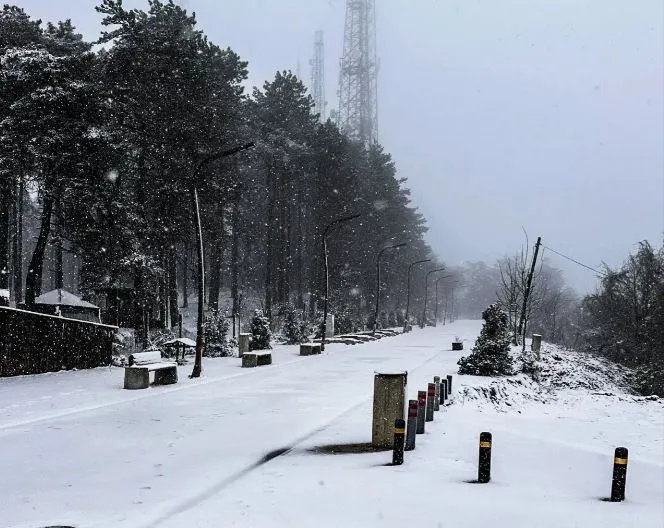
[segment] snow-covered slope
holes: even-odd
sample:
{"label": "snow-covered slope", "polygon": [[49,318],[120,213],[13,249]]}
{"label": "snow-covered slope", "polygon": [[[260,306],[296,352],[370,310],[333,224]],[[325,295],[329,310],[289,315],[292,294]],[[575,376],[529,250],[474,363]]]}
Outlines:
{"label": "snow-covered slope", "polygon": [[[0,380],[0,526],[27,528],[61,524],[82,528],[131,527],[359,527],[382,526],[455,527],[661,527],[664,520],[664,430],[662,403],[632,396],[623,387],[623,375],[609,365],[546,345],[542,354],[546,367],[539,385],[520,376],[498,380],[455,375],[453,403],[438,413],[402,466],[389,468],[390,452],[327,456],[321,446],[369,442],[371,431],[373,370],[409,370],[408,389],[410,399],[435,375],[454,373],[459,355],[468,353],[481,326],[477,321],[460,322],[358,345],[331,344],[323,356],[299,358],[295,347],[276,347],[273,366],[240,370],[237,358],[207,360],[203,380],[187,380],[188,369],[181,368],[179,385],[132,392],[122,390],[122,369],[114,368]],[[622,444],[630,449],[626,503],[616,504],[599,500],[609,494],[613,449]],[[475,485],[478,435],[484,430],[493,432],[493,476],[491,484]],[[463,335],[466,350],[460,354],[449,349],[454,335]]]}

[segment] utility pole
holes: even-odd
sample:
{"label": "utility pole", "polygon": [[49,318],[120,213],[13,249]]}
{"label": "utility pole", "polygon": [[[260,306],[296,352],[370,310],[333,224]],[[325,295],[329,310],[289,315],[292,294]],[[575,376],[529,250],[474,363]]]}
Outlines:
{"label": "utility pole", "polygon": [[533,258],[526,285],[520,317],[517,334],[522,338],[522,343],[525,350],[525,339],[523,335],[525,332],[525,328],[527,305],[530,294],[536,263],[541,242],[541,237],[538,237],[535,247]]}

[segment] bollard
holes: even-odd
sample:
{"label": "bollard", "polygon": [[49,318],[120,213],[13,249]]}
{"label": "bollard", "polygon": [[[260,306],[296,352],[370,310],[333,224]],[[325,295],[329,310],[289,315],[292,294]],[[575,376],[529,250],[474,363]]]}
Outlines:
{"label": "bollard", "polygon": [[392,465],[399,465],[403,464],[404,456],[404,445],[405,429],[406,425],[405,420],[401,419],[395,419],[394,435],[393,458]]}
{"label": "bollard", "polygon": [[441,405],[445,405],[448,395],[447,396],[448,390],[447,380],[443,379],[442,381],[441,379]]}
{"label": "bollard", "polygon": [[409,400],[408,415],[407,429],[407,433],[405,445],[405,450],[414,450],[416,442],[416,433],[418,413],[418,400]]}
{"label": "bollard", "polygon": [[434,411],[439,411],[440,409],[440,377],[438,376],[434,376],[435,391],[434,404]]}
{"label": "bollard", "polygon": [[427,394],[426,391],[418,391],[418,403],[417,424],[416,433],[421,434],[425,433],[425,418],[426,398]]}
{"label": "bollard", "polygon": [[625,495],[626,476],[628,460],[628,449],[624,447],[619,447],[615,449],[615,451],[611,493],[610,502],[617,502],[624,501]]}
{"label": "bollard", "polygon": [[487,483],[490,481],[491,465],[491,449],[492,435],[488,432],[483,432],[480,434],[479,451],[478,478],[478,483]]}
{"label": "bollard", "polygon": [[239,336],[238,341],[239,353],[238,357],[242,358],[245,353],[249,352],[249,346],[251,334],[249,333],[240,333]]}
{"label": "bollard", "polygon": [[448,398],[451,396],[452,392],[452,375],[447,375],[447,388]]}
{"label": "bollard", "polygon": [[434,421],[434,410],[435,388],[435,384],[429,382],[427,391],[426,414],[426,421]]}

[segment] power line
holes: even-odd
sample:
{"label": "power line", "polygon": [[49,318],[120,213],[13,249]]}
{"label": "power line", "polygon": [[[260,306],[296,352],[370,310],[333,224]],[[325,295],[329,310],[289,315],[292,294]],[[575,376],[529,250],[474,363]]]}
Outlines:
{"label": "power line", "polygon": [[582,263],[575,259],[559,252],[552,248],[544,245],[545,249],[549,250],[563,258],[564,258],[599,275],[603,276],[607,276],[606,273],[596,269],[592,267]]}

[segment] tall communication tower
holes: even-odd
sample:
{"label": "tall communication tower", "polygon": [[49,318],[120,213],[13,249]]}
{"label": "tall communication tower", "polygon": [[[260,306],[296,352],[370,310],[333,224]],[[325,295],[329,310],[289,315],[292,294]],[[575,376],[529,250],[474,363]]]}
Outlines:
{"label": "tall communication tower", "polygon": [[378,140],[377,85],[378,64],[376,54],[375,0],[347,0],[346,7],[343,54],[340,65],[338,123],[341,129],[351,137],[359,140],[368,145]]}
{"label": "tall communication tower", "polygon": [[324,51],[323,30],[315,31],[314,52],[313,57],[310,62],[311,66],[311,91],[314,102],[314,112],[320,115],[320,120],[325,121],[326,106],[325,93]]}

